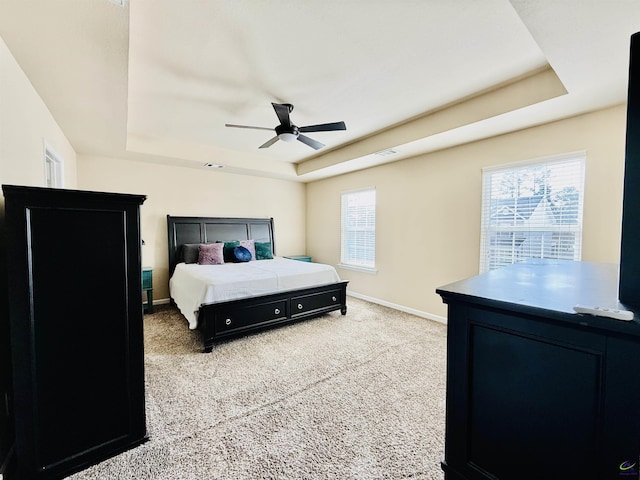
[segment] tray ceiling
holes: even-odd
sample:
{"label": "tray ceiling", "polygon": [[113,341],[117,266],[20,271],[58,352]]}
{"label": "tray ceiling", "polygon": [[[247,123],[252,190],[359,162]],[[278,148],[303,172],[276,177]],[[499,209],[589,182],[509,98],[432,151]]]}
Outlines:
{"label": "tray ceiling", "polygon": [[[514,0],[386,1],[333,0],[285,1],[232,0],[226,1],[127,0],[122,5],[112,0],[0,0],[0,34],[78,153],[200,168],[207,162],[223,165],[222,171],[308,181],[395,160],[626,102],[629,36],[640,29],[640,3],[628,0],[600,1]],[[270,102],[295,104],[291,117],[297,126],[345,120],[348,130],[307,134],[327,145],[317,152],[300,142],[277,142],[266,150],[257,148],[275,134],[269,131],[225,128],[225,123],[275,127],[278,122]],[[388,155],[375,154],[388,148],[397,153]]]}

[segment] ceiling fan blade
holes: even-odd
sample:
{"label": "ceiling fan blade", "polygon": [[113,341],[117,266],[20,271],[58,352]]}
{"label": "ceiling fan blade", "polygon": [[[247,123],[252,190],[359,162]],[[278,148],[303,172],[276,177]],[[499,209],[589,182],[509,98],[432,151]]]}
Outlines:
{"label": "ceiling fan blade", "polygon": [[260,148],[267,148],[269,147],[279,140],[279,138],[280,137],[276,136],[272,138],[259,147]]}
{"label": "ceiling fan blade", "polygon": [[321,124],[308,126],[299,127],[299,132],[312,132],[329,131],[346,130],[346,125],[342,120],[341,122],[337,122]]}
{"label": "ceiling fan blade", "polygon": [[240,128],[251,129],[266,130],[273,131],[273,128],[264,127],[250,126],[243,125],[229,124],[225,124],[226,127]]}
{"label": "ceiling fan blade", "polygon": [[272,102],[272,105],[281,124],[287,126],[291,126],[291,122],[289,114],[293,107],[291,104],[278,104]]}
{"label": "ceiling fan blade", "polygon": [[319,142],[304,135],[299,134],[297,138],[298,140],[315,149],[318,150],[324,147],[325,145],[320,142]]}

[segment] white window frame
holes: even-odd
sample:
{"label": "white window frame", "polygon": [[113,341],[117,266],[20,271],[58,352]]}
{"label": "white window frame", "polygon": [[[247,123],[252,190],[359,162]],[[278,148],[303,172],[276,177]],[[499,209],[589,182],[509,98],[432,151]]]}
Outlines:
{"label": "white window frame", "polygon": [[[480,274],[489,271],[491,262],[490,239],[495,233],[518,234],[526,238],[527,233],[552,232],[556,234],[573,234],[572,254],[573,258],[566,258],[571,255],[566,253],[559,256],[545,255],[544,243],[540,251],[535,254],[529,256],[519,252],[511,260],[511,264],[526,258],[559,258],[581,260],[582,244],[583,218],[584,189],[585,183],[586,151],[581,151],[540,158],[483,168],[482,208],[480,254]],[[557,166],[575,161],[579,161],[576,171],[575,184],[579,185],[578,192],[579,198],[576,212],[577,224],[559,223],[543,223],[535,225],[498,226],[491,222],[491,176],[497,173],[524,171],[527,167],[542,166]]]}
{"label": "white window frame", "polygon": [[44,182],[46,187],[51,188],[64,188],[64,158],[60,155],[45,141],[44,144]]}
{"label": "white window frame", "polygon": [[[341,194],[341,254],[339,267],[341,268],[372,273],[376,273],[375,263],[376,237],[376,215],[377,195],[375,187],[366,187],[366,188],[344,191]],[[365,211],[367,218],[364,223],[350,226],[347,221],[348,207],[348,201],[349,197],[364,193],[373,193],[373,200],[372,210]],[[347,246],[348,240],[355,231],[361,233],[368,230],[369,234],[365,240],[367,247],[357,251],[349,251]],[[371,214],[373,218],[371,222]]]}

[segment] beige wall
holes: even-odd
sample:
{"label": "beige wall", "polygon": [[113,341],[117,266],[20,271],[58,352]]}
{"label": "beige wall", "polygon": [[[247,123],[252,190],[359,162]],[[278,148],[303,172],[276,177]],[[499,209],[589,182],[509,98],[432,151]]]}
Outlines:
{"label": "beige wall", "polygon": [[[76,154],[43,102],[8,49],[2,38],[0,38],[0,184],[13,184],[35,186],[45,186],[44,149],[45,143],[64,159],[65,167],[65,187],[76,188]],[[0,333],[0,392],[0,464],[4,463],[9,457],[13,440],[11,432],[12,417],[4,413],[11,411],[5,400],[10,397],[5,393],[11,392],[7,353],[10,349],[8,330],[8,319],[6,295],[0,294],[2,303]],[[7,276],[5,257],[0,262],[0,288],[6,292]],[[4,230],[4,197],[0,193],[0,228]],[[0,255],[5,256],[4,238],[0,238]]]}
{"label": "beige wall", "polygon": [[76,154],[60,128],[1,38],[0,39],[0,183],[36,186],[45,186],[44,151],[45,141],[64,161],[64,188],[76,188]]}
{"label": "beige wall", "polygon": [[486,140],[305,185],[292,182],[113,159],[78,156],[0,37],[0,183],[44,186],[44,142],[65,159],[65,187],[83,189],[145,194],[149,196],[142,208],[143,262],[154,267],[156,298],[167,298],[166,214],[183,215],[275,217],[278,255],[308,253],[317,261],[337,265],[339,261],[340,192],[374,185],[377,190],[377,275],[340,269],[341,277],[350,280],[350,291],[429,314],[444,316],[447,310],[433,290],[439,286],[477,273],[479,260],[481,167],[582,150],[587,150],[587,164],[584,217],[583,260],[618,262],[619,249],[626,107],[621,106]]}
{"label": "beige wall", "polygon": [[440,317],[446,316],[446,310],[435,290],[439,286],[477,274],[479,269],[481,188],[483,167],[582,150],[587,151],[583,244],[583,261],[618,262],[619,254],[626,106],[619,106],[597,112],[353,173],[307,184],[307,252],[316,261],[337,265],[340,258],[340,195],[342,191],[371,186],[377,189],[377,217],[376,274],[339,269],[341,277],[350,281],[349,290],[375,299]]}
{"label": "beige wall", "polygon": [[142,248],[143,264],[154,267],[154,299],[168,299],[168,261],[166,215],[185,216],[273,217],[276,249],[278,255],[304,254],[306,250],[305,239],[305,185],[295,182],[230,174],[215,170],[182,168],[110,158],[94,157],[78,155],[78,184],[81,189],[147,195],[147,199],[141,208],[141,230],[145,244]]}

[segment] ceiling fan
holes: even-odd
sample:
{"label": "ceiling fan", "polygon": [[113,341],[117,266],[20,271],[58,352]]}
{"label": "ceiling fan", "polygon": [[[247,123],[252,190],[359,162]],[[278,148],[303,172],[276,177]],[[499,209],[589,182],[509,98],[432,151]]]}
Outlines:
{"label": "ceiling fan", "polygon": [[241,125],[229,124],[225,124],[226,127],[266,130],[275,130],[276,136],[272,138],[258,148],[265,148],[269,147],[279,140],[290,142],[297,140],[317,150],[325,146],[324,144],[302,134],[308,132],[333,131],[342,130],[346,130],[346,126],[344,122],[337,122],[298,127],[291,122],[290,113],[294,107],[291,103],[279,104],[272,102],[272,105],[279,120],[280,124],[274,128]]}

